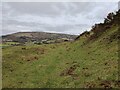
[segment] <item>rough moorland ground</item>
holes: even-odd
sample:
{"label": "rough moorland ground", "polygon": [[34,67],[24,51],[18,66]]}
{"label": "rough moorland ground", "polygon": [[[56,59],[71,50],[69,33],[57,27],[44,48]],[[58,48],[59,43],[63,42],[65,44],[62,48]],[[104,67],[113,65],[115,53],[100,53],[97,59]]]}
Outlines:
{"label": "rough moorland ground", "polygon": [[117,36],[118,32],[118,26],[113,26],[110,28],[105,32],[97,38],[89,41],[86,36],[81,36],[78,41],[70,42],[66,42],[57,44],[39,45],[20,46],[16,46],[3,48],[3,53],[2,57],[3,61],[3,88],[50,88],[81,88],[94,88],[92,87],[98,88],[102,87],[107,88],[116,88],[120,86],[119,84],[118,77],[118,48],[117,44],[118,40],[115,36]]}

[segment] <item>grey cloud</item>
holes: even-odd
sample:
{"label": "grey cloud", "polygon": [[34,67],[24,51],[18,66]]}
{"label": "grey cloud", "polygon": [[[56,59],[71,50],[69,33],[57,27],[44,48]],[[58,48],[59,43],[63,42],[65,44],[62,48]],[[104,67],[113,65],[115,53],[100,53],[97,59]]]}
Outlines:
{"label": "grey cloud", "polygon": [[67,3],[63,2],[28,2],[30,3],[26,2],[8,2],[10,3],[5,3],[3,4],[8,4],[11,8],[15,10],[16,12],[23,13],[28,14],[26,13],[30,14],[41,15],[41,16],[43,15],[48,16],[46,15],[50,16],[54,16],[62,14],[67,14],[74,15],[80,13],[86,14],[87,13],[90,11],[92,11],[94,7],[95,8],[97,6],[102,6],[100,5],[104,6],[104,4],[103,3],[87,2],[72,2],[74,3],[70,2],[65,2]]}
{"label": "grey cloud", "polygon": [[75,30],[79,31],[80,34],[82,31],[84,27],[85,31],[87,27],[88,29],[90,26],[86,24],[82,24],[70,25],[54,26],[41,24],[37,23],[33,23],[31,22],[27,23],[23,22],[19,22],[14,20],[8,20],[8,21],[3,23],[3,33],[11,33],[9,32],[13,33],[15,30],[17,32],[26,30],[27,29],[29,31],[44,31],[51,32],[62,33],[75,34],[79,34],[77,33],[79,32],[70,32]]}
{"label": "grey cloud", "polygon": [[107,7],[107,10],[110,5],[111,7],[115,5],[115,3],[111,2],[112,3],[108,2],[65,2],[67,3],[63,2],[10,2],[6,4],[10,5],[9,6],[17,12],[23,13],[34,14],[39,15],[43,15],[47,16],[45,15],[52,16],[59,15],[64,13],[65,14],[69,14],[74,15],[80,13],[84,14],[83,15],[93,11],[96,7],[100,7],[104,8],[105,12]]}
{"label": "grey cloud", "polygon": [[54,32],[78,34],[86,30],[86,29],[89,30],[92,25],[96,23],[102,22],[107,14],[110,12],[117,10],[117,3],[108,3],[83,2],[38,2],[8,2],[7,3],[3,3],[2,7],[3,7],[3,29],[3,34],[11,33],[21,31],[47,31]]}
{"label": "grey cloud", "polygon": [[26,23],[27,22],[21,22],[14,20],[4,20],[3,23],[4,28],[6,25],[16,25],[27,26],[34,27],[32,26],[39,27],[42,25],[42,24],[30,22]]}
{"label": "grey cloud", "polygon": [[48,14],[50,16],[55,15],[59,15],[59,12],[55,9],[54,8],[53,6],[55,6],[53,5],[57,3],[50,3],[52,2],[46,3],[40,2],[42,3],[36,2],[28,2],[30,3],[26,2],[8,2],[10,3],[6,3],[13,9],[14,9],[14,11],[19,13],[28,14],[43,15],[47,15]]}
{"label": "grey cloud", "polygon": [[120,9],[120,0],[118,3],[118,9]]}
{"label": "grey cloud", "polygon": [[[72,30],[72,31],[78,29],[79,29],[80,33],[81,31],[81,29],[84,28],[84,30],[87,26],[87,28],[91,26],[87,25],[84,25],[80,24],[82,25],[70,25],[56,26],[55,27],[49,26],[44,26],[45,29],[51,31],[64,32],[68,32]],[[76,34],[74,31],[73,34]]]}

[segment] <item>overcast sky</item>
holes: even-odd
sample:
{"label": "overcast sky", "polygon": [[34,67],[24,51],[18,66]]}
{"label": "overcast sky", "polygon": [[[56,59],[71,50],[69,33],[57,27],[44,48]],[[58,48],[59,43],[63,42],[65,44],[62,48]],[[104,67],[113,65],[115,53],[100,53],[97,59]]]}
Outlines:
{"label": "overcast sky", "polygon": [[2,3],[2,16],[3,14],[2,22],[2,34],[8,34],[16,32],[33,31],[53,32],[58,33],[77,34],[79,34],[87,30],[90,30],[92,25],[93,25],[96,23],[103,22],[104,18],[106,17],[108,13],[116,11],[118,8],[118,3],[116,2],[93,2],[9,2],[10,3],[6,2]]}

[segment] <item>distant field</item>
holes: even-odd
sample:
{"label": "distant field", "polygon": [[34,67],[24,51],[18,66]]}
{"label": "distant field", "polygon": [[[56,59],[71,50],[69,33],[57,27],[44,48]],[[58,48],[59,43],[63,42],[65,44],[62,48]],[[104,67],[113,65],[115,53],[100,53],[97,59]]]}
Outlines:
{"label": "distant field", "polygon": [[0,48],[2,48],[11,47],[11,46],[19,44],[20,43],[14,42],[6,42],[1,44],[0,43]]}
{"label": "distant field", "polygon": [[117,42],[118,42],[116,38],[110,39],[111,37],[117,34],[118,27],[117,26],[113,26],[106,32],[105,32],[100,36],[94,40],[92,40],[88,42],[86,37],[82,36],[79,40],[72,42],[67,42],[52,44],[36,45],[16,46],[4,48],[2,49],[3,51],[3,88],[55,88],[93,88],[110,87],[115,88],[119,87],[119,85],[117,81],[118,79],[118,49]]}

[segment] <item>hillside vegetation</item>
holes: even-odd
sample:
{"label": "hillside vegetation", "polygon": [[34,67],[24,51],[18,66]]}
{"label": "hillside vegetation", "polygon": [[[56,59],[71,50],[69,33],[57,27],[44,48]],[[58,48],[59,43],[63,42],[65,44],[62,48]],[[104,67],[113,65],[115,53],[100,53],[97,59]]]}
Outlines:
{"label": "hillside vegetation", "polygon": [[118,31],[120,29],[119,25],[119,21],[120,13],[119,11],[115,14],[110,15],[111,19],[109,18],[109,14],[104,23],[96,24],[90,32],[85,32],[78,37],[76,39],[74,42],[66,42],[51,44],[36,45],[16,46],[3,48],[3,88],[116,88],[120,87],[120,82],[118,78],[118,58],[118,51],[119,53],[118,45],[118,41],[120,37]]}

